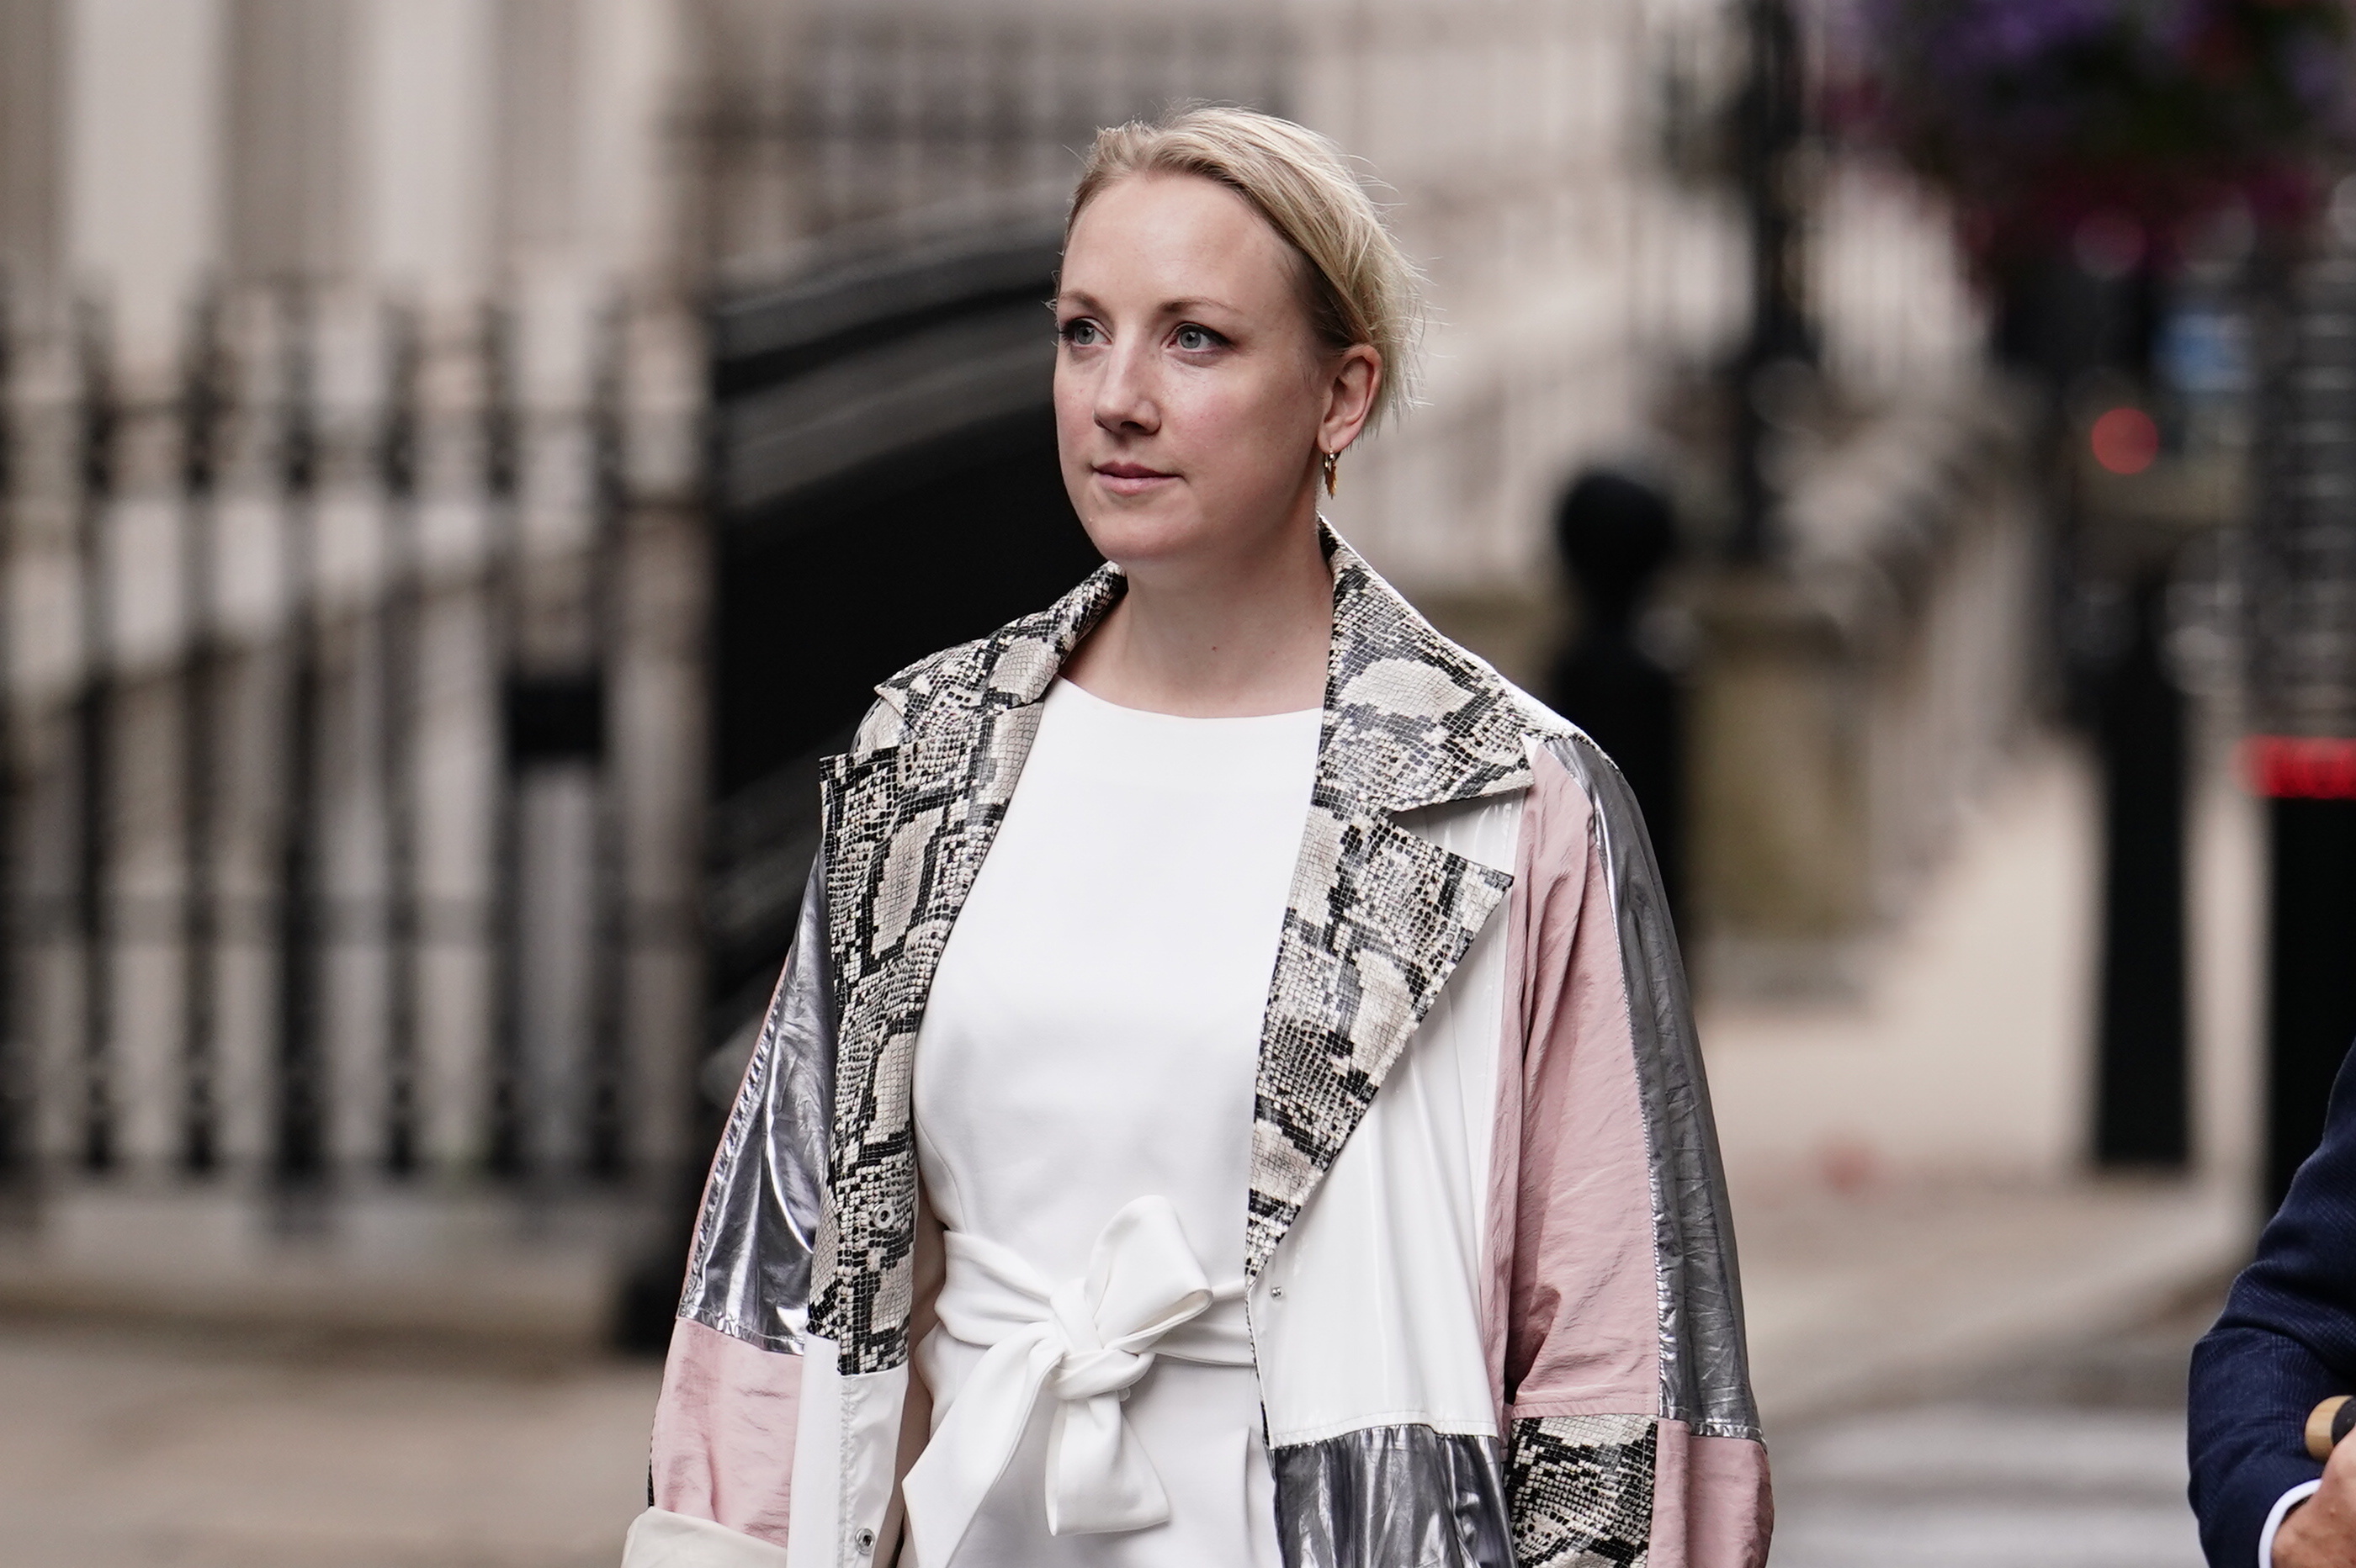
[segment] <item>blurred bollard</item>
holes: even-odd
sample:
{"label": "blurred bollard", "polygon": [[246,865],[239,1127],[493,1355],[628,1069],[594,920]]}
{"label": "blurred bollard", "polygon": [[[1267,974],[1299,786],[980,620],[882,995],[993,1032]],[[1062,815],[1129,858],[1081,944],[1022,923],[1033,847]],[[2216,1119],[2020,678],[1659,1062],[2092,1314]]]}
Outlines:
{"label": "blurred bollard", "polygon": [[1691,696],[1693,903],[1708,936],[1708,976],[1713,987],[1775,995],[1848,994],[1857,987],[1850,947],[1875,923],[1872,724],[1862,712],[1888,642],[1877,606],[1823,581],[1754,566],[1714,572],[1697,586],[1695,605],[1702,652]]}
{"label": "blurred bollard", "polygon": [[1556,513],[1556,540],[1578,596],[1577,635],[1553,667],[1550,697],[1555,708],[1588,732],[1624,773],[1642,808],[1674,914],[1682,916],[1684,899],[1683,703],[1676,678],[1639,639],[1639,621],[1655,583],[1678,548],[1674,520],[1666,499],[1654,488],[1615,473],[1590,470],[1563,496]]}
{"label": "blurred bollard", "polygon": [[2104,855],[2095,1142],[2100,1165],[2181,1168],[2190,1156],[2186,983],[2185,837],[2185,700],[2164,665],[2166,577],[2153,571],[2106,602],[2100,648],[2090,648],[2089,693],[2102,769]]}
{"label": "blurred bollard", "polygon": [[2265,1175],[2267,1201],[2278,1202],[2297,1168],[2320,1141],[2329,1093],[2356,1031],[2356,798],[2276,798],[2268,804],[2272,891],[2269,901],[2267,1145]]}

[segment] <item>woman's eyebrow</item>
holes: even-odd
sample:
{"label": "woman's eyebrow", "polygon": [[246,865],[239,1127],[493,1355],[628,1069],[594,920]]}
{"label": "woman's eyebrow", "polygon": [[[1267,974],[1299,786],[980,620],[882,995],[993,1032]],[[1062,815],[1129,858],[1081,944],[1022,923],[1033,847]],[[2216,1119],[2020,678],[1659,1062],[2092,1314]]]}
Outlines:
{"label": "woman's eyebrow", "polygon": [[[1184,315],[1208,310],[1236,314],[1235,307],[1221,300],[1204,296],[1189,296],[1166,301],[1159,306],[1156,315],[1166,317]],[[1101,312],[1104,307],[1094,296],[1082,290],[1067,290],[1060,293],[1055,303],[1057,308],[1075,308],[1091,312]]]}
{"label": "woman's eyebrow", "polygon": [[1161,307],[1161,314],[1167,315],[1181,315],[1196,314],[1206,309],[1235,314],[1235,307],[1221,300],[1206,297],[1186,297],[1165,302]]}

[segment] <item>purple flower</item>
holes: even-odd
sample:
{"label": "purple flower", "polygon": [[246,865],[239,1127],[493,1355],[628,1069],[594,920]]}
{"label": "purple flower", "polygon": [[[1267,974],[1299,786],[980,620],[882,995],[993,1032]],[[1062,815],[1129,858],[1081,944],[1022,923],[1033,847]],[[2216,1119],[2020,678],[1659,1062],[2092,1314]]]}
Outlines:
{"label": "purple flower", "polygon": [[2102,37],[2119,27],[2123,13],[2135,9],[2134,0],[1868,0],[1867,29],[1943,76],[1965,78],[1993,70],[2016,69],[2037,65],[2059,50]]}
{"label": "purple flower", "polygon": [[2148,226],[2164,227],[2233,189],[2274,191],[2313,149],[2356,141],[2356,71],[2351,71],[2349,0],[1853,0],[1853,57],[1865,62],[1869,85],[1851,92],[1869,124],[1927,176],[1955,191],[1992,247],[2061,231],[2093,205],[2129,208]]}
{"label": "purple flower", "polygon": [[1983,0],[1963,8],[1944,39],[1959,65],[1999,68],[2025,66],[2039,61],[2058,50],[2099,37],[2120,25],[2123,0]]}

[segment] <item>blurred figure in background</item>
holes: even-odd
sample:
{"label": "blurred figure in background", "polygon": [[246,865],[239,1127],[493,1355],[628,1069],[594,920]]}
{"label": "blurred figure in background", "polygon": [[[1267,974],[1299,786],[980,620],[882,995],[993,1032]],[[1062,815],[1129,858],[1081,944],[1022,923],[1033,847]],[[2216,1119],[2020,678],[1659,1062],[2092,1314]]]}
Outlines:
{"label": "blurred figure in background", "polygon": [[1555,513],[1555,538],[1578,600],[1577,630],[1553,667],[1549,698],[1559,712],[1581,727],[1619,765],[1640,805],[1673,912],[1684,915],[1682,710],[1676,677],[1640,641],[1639,622],[1656,580],[1678,550],[1670,504],[1658,490],[1620,473],[1598,469],[1584,473],[1563,496]]}

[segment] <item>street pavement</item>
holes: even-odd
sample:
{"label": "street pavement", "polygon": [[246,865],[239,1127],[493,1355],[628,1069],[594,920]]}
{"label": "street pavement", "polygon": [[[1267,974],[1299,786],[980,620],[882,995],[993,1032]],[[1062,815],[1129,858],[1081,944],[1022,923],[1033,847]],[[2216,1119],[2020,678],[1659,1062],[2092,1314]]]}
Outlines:
{"label": "street pavement", "polygon": [[316,1343],[297,1339],[90,1330],[0,1321],[0,1563],[67,1568],[613,1568],[628,1520],[643,1506],[647,1434],[659,1376],[651,1362],[468,1356],[439,1345]]}
{"label": "street pavement", "polygon": [[2040,1352],[1985,1369],[1941,1397],[1824,1414],[1770,1435],[1778,1513],[1773,1568],[2201,1568],[2202,1558],[2185,1494],[2183,1369],[2192,1343],[2214,1315],[2220,1299],[2204,1292],[2134,1331]]}

